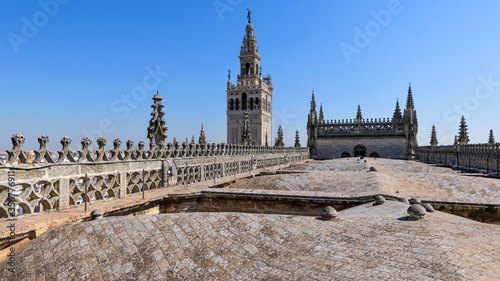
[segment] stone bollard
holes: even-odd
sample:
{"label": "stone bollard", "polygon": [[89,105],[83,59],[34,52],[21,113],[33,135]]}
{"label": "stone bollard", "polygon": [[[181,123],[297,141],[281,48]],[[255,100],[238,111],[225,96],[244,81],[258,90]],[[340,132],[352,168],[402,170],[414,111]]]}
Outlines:
{"label": "stone bollard", "polygon": [[435,211],[432,205],[428,203],[423,203],[422,205],[425,209],[427,212],[432,213]]}
{"label": "stone bollard", "polygon": [[369,169],[370,172],[378,172],[378,169],[377,171],[376,167],[371,166]]}
{"label": "stone bollard", "polygon": [[337,217],[338,215],[337,211],[333,208],[334,207],[329,206],[322,211],[321,218],[323,220],[331,220]]}
{"label": "stone bollard", "polygon": [[98,220],[102,218],[103,218],[104,212],[99,209],[96,209],[92,211],[90,215],[91,215],[92,220]]}
{"label": "stone bollard", "polygon": [[385,203],[385,198],[382,196],[380,195],[378,195],[374,197],[375,203],[374,201],[373,206],[381,205]]}
{"label": "stone bollard", "polygon": [[416,197],[413,197],[409,199],[409,203],[412,204],[419,204],[421,205],[422,203],[420,199]]}
{"label": "stone bollard", "polygon": [[424,219],[425,213],[426,215],[426,210],[422,205],[418,204],[413,204],[408,208],[407,212],[410,216],[411,217],[415,219]]}

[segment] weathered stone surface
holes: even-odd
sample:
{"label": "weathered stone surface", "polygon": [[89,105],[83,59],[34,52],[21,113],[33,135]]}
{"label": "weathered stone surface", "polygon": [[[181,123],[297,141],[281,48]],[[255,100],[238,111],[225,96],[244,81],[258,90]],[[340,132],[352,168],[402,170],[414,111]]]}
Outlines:
{"label": "weathered stone surface", "polygon": [[275,279],[284,280],[378,280],[382,278],[390,280],[470,280],[476,278],[488,280],[498,280],[500,263],[497,258],[500,253],[500,243],[497,236],[500,226],[483,224],[439,212],[432,214],[432,220],[411,222],[397,220],[398,215],[404,215],[405,206],[397,202],[389,202],[376,208],[366,205],[359,206],[357,210],[368,210],[376,216],[366,217],[351,216],[347,210],[340,212],[341,218],[332,223],[326,223],[313,217],[299,216],[228,213],[193,213],[148,215],[129,217],[106,217],[97,221],[74,223],[55,228],[38,238],[16,248],[17,275],[11,279],[6,266],[0,267],[0,279],[5,280],[33,280],[44,276],[49,279],[98,280],[154,279],[163,280],[177,279],[182,280],[264,280]]}
{"label": "weathered stone surface", "polygon": [[330,220],[336,218],[338,215],[337,211],[332,207],[330,205],[323,210],[321,214],[321,218],[324,220]]}
{"label": "weathered stone surface", "polygon": [[422,204],[421,200],[420,199],[416,197],[413,197],[408,200],[410,204]]}

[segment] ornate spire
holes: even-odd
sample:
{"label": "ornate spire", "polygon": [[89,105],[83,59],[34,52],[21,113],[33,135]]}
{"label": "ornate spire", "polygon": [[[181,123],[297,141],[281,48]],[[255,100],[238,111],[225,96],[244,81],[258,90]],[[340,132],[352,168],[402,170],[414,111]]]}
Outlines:
{"label": "ornate spire", "polygon": [[167,137],[167,132],[168,128],[165,125],[165,121],[162,117],[166,114],[162,110],[164,106],[161,104],[162,99],[157,90],[157,94],[153,97],[154,103],[151,107],[153,108],[153,112],[151,114],[152,117],[150,121],[149,126],[147,129],[148,132],[147,137],[150,141],[150,143],[154,143],[158,146],[162,141],[164,142]]}
{"label": "ornate spire", "polygon": [[409,108],[414,109],[414,104],[413,99],[411,86],[411,82],[409,82],[409,86],[407,99],[406,108]]}
{"label": "ornate spire", "polygon": [[358,103],[357,116],[356,114],[356,119],[358,122],[359,123],[362,119],[362,114],[361,109],[359,104]]}
{"label": "ornate spire", "polygon": [[207,143],[207,142],[206,138],[203,124],[202,124],[199,138],[198,143],[201,145],[206,145]]}
{"label": "ornate spire", "polygon": [[458,140],[458,136],[456,135],[455,134],[454,142],[454,146],[457,146],[459,144]]}
{"label": "ornate spire", "polygon": [[252,133],[249,127],[249,116],[248,111],[245,111],[243,128],[242,129],[242,144],[245,145],[254,145],[255,143],[254,139],[253,141]]}
{"label": "ornate spire", "polygon": [[308,116],[308,123],[311,124],[316,124],[317,122],[317,118],[316,105],[315,101],[314,90],[312,92],[311,105],[310,112]]}
{"label": "ornate spire", "polygon": [[402,120],[403,117],[402,116],[401,110],[399,105],[399,101],[397,100],[396,106],[393,116],[394,121],[397,121]]}
{"label": "ornate spire", "polygon": [[320,108],[318,123],[320,124],[324,124],[325,122],[323,112],[322,104],[321,103]]}
{"label": "ornate spire", "polygon": [[275,142],[275,147],[284,147],[283,132],[281,125],[280,124],[278,131],[278,136]]}
{"label": "ornate spire", "polygon": [[467,144],[468,144],[469,140],[468,133],[467,125],[466,124],[465,118],[462,114],[462,118],[461,120],[459,129],[458,142],[460,145]]}
{"label": "ornate spire", "polygon": [[196,143],[195,137],[196,136],[192,135],[192,140],[191,138],[190,146],[191,144],[195,145]]}
{"label": "ornate spire", "polygon": [[493,131],[491,128],[490,131],[488,143],[493,145],[494,143],[495,145],[495,140],[494,138]]}
{"label": "ornate spire", "polygon": [[312,90],[312,96],[311,103],[311,107],[310,111],[316,111],[316,107],[315,100],[314,90]]}
{"label": "ornate spire", "polygon": [[436,133],[436,129],[434,124],[432,127],[430,143],[433,147],[437,146],[438,143]]}
{"label": "ornate spire", "polygon": [[298,148],[301,147],[300,142],[299,132],[300,131],[296,130],[295,139],[295,143],[294,147]]}

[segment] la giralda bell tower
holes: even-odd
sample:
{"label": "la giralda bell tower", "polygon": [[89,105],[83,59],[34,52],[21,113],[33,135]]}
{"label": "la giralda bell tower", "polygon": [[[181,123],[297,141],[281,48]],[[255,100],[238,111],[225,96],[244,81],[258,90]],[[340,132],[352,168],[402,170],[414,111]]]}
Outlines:
{"label": "la giralda bell tower", "polygon": [[230,71],[228,71],[227,92],[227,144],[241,144],[245,112],[248,112],[249,124],[252,136],[255,141],[255,145],[272,145],[272,113],[271,109],[272,101],[272,79],[270,75],[263,77],[261,71],[259,50],[256,46],[257,41],[254,35],[254,26],[251,24],[250,11],[248,13],[248,22],[239,57],[240,61],[240,73],[237,77],[237,82],[231,83]]}

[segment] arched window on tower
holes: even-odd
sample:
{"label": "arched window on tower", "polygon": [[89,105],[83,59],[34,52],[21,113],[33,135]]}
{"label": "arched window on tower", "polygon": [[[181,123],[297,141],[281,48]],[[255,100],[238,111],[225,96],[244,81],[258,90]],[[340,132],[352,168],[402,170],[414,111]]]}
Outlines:
{"label": "arched window on tower", "polygon": [[234,110],[234,100],[232,99],[230,99],[230,106],[229,110],[231,111]]}
{"label": "arched window on tower", "polygon": [[255,99],[255,109],[257,109],[258,111],[259,107],[259,99],[257,96]]}
{"label": "arched window on tower", "polygon": [[235,110],[239,110],[239,100],[237,97],[235,100]]}
{"label": "arched window on tower", "polygon": [[245,74],[248,75],[250,74],[250,63],[246,63],[245,68]]}
{"label": "arched window on tower", "polygon": [[248,94],[244,93],[242,95],[242,110],[246,110],[247,108],[247,95]]}
{"label": "arched window on tower", "polygon": [[254,101],[252,97],[250,97],[249,102],[249,109],[252,110],[254,109]]}

